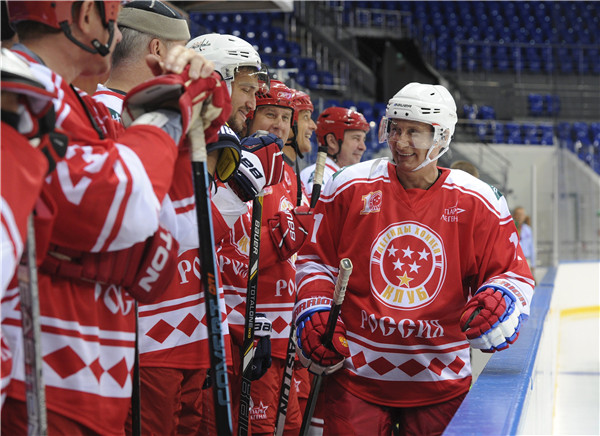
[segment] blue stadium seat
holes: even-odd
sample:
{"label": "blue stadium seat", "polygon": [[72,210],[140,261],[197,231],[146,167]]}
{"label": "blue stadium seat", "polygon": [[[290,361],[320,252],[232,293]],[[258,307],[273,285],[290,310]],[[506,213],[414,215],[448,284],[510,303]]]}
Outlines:
{"label": "blue stadium seat", "polygon": [[477,118],[484,120],[492,120],[496,118],[496,114],[494,108],[491,106],[485,105],[483,105],[479,107]]}
{"label": "blue stadium seat", "polygon": [[547,115],[552,116],[558,116],[560,113],[560,99],[558,95],[548,94],[544,96],[545,104],[545,108]]}
{"label": "blue stadium seat", "polygon": [[383,116],[385,116],[387,106],[387,102],[375,102],[373,106],[374,114],[376,121],[379,122]]}
{"label": "blue stadium seat", "polygon": [[328,71],[320,71],[318,72],[319,82],[320,84],[326,86],[330,86],[334,85],[334,78],[332,73]]}
{"label": "blue stadium seat", "polygon": [[343,108],[357,107],[357,105],[354,101],[349,99],[344,99],[346,100],[342,100],[341,104]]}
{"label": "blue stadium seat", "polygon": [[317,72],[313,71],[314,72],[308,72],[307,81],[307,87],[311,89],[315,89],[318,87],[320,79],[319,75]]}
{"label": "blue stadium seat", "polygon": [[537,125],[529,123],[525,123],[521,126],[523,135],[523,143],[530,145],[538,145],[541,143],[540,139],[538,135],[538,129]]}
{"label": "blue stadium seat", "polygon": [[476,126],[476,133],[480,141],[487,142],[488,140],[488,124],[489,123],[480,121]]}
{"label": "blue stadium seat", "polygon": [[356,105],[357,107],[357,111],[363,114],[363,115],[369,123],[370,122],[375,120],[373,105],[373,104],[367,101],[358,101]]}
{"label": "blue stadium seat", "polygon": [[493,142],[496,143],[505,143],[504,130],[504,125],[501,123],[497,121],[493,123],[493,129],[494,133]]}
{"label": "blue stadium seat", "polygon": [[506,144],[522,144],[523,140],[521,136],[521,129],[519,124],[510,122],[505,124],[506,136]]}
{"label": "blue stadium seat", "polygon": [[540,134],[540,143],[543,145],[554,145],[554,137],[553,126],[551,125],[541,125],[539,126]]}
{"label": "blue stadium seat", "polygon": [[335,106],[336,107],[341,107],[341,104],[339,100],[337,99],[326,99],[328,100],[324,100],[323,105],[324,105],[324,109],[326,108]]}
{"label": "blue stadium seat", "polygon": [[575,138],[575,140],[580,142],[584,146],[589,146],[592,142],[590,138],[589,131],[589,127],[587,123],[583,122],[575,122],[572,126],[573,131]]}
{"label": "blue stadium seat", "polygon": [[538,94],[530,93],[528,96],[528,104],[529,114],[536,117],[543,115],[544,109],[544,101],[542,96]]}

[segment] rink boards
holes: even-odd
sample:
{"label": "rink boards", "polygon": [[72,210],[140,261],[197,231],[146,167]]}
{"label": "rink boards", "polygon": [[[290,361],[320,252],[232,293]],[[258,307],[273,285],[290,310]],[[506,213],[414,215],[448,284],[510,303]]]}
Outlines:
{"label": "rink boards", "polygon": [[506,351],[494,354],[472,388],[444,435],[459,435],[570,434],[600,434],[600,262],[561,263],[558,268],[551,268],[537,286],[530,317],[522,329],[519,339]]}

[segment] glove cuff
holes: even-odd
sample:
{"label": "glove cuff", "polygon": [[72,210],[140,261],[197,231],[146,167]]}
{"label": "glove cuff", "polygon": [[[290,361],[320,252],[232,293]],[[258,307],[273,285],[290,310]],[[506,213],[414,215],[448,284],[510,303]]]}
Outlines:
{"label": "glove cuff", "polygon": [[317,312],[326,311],[330,311],[333,302],[332,298],[320,296],[318,297],[313,297],[301,300],[297,302],[294,308],[293,315],[294,322],[297,326],[303,321],[308,318],[313,314]]}
{"label": "glove cuff", "polygon": [[511,299],[514,303],[518,305],[522,308],[525,308],[528,304],[525,298],[521,292],[514,284],[507,280],[501,279],[494,279],[488,282],[487,282],[480,287],[477,291],[475,295],[481,292],[487,288],[491,288],[500,292],[504,295]]}

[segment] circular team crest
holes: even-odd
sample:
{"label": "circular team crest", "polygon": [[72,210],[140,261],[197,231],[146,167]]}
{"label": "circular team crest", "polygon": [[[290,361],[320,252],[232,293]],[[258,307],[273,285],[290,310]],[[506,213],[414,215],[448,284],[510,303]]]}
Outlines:
{"label": "circular team crest", "polygon": [[413,221],[407,221],[390,225],[379,234],[372,245],[370,271],[371,290],[374,296],[381,302],[390,307],[410,310],[419,308],[430,304],[440,291],[445,277],[447,266],[445,252],[442,239],[429,227]]}

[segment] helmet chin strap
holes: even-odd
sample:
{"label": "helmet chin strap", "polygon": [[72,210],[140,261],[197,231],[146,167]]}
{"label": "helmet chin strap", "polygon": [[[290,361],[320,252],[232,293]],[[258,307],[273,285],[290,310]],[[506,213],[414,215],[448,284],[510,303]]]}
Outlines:
{"label": "helmet chin strap", "polygon": [[294,149],[297,155],[297,158],[301,158],[299,159],[305,158],[303,154],[300,150],[299,145],[297,141],[298,135],[297,125],[295,122],[291,127],[291,131],[293,132],[294,136],[293,138],[289,140],[290,144]]}
{"label": "helmet chin strap", "polygon": [[110,53],[110,48],[114,35],[115,30],[113,21],[109,21],[107,27],[109,31],[109,39],[107,44],[102,44],[96,38],[92,42],[92,47],[86,45],[75,38],[72,34],[71,29],[67,21],[59,23],[61,28],[66,37],[78,46],[84,50],[90,53],[97,53],[104,57]]}
{"label": "helmet chin strap", "polygon": [[447,145],[443,148],[441,152],[433,159],[431,158],[431,154],[435,149],[437,145],[438,144],[433,144],[429,149],[425,159],[419,166],[412,170],[412,172],[415,172],[428,165],[435,160],[437,160],[449,150],[449,146]]}

